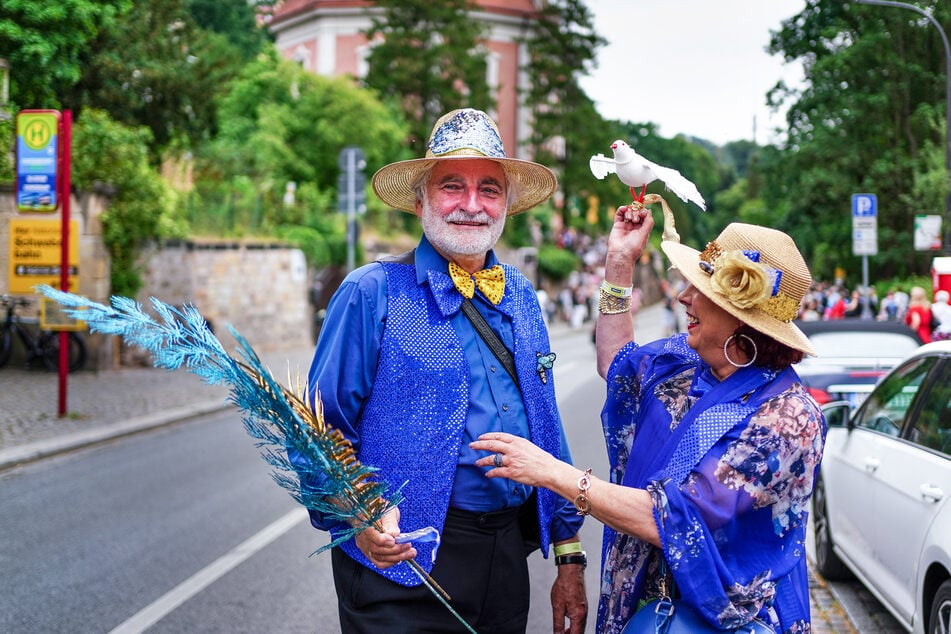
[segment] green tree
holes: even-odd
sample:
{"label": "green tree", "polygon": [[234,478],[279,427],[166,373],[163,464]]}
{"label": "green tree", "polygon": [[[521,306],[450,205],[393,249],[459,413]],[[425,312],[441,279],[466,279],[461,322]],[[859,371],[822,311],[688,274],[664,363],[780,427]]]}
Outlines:
{"label": "green tree", "polygon": [[604,138],[608,127],[578,83],[581,77],[589,73],[595,65],[597,49],[607,42],[594,31],[592,14],[581,0],[554,0],[544,4],[526,42],[529,53],[528,73],[529,86],[524,95],[525,103],[534,113],[531,142],[536,160],[559,168],[562,192],[566,203],[562,213],[567,224],[572,206],[579,206],[581,196],[594,195],[598,187],[591,184],[588,160],[594,149],[603,152],[615,138]]}
{"label": "green tree", "polygon": [[133,5],[132,0],[4,0],[0,5],[0,57],[7,59],[10,65],[10,81],[11,101],[20,108],[70,108],[76,106],[61,97],[80,80],[83,69],[83,62],[98,34],[111,28]]}
{"label": "green tree", "polygon": [[107,210],[102,216],[103,240],[111,258],[111,293],[134,298],[141,286],[141,271],[138,257],[142,246],[151,240],[186,236],[186,228],[183,220],[175,215],[173,193],[148,163],[148,148],[151,132],[145,127],[132,128],[113,121],[106,112],[86,108],[74,126],[72,176],[73,184],[79,189],[92,190],[98,182],[110,186],[114,194]]}
{"label": "green tree", "polygon": [[250,51],[229,40],[238,36],[199,29],[189,10],[188,0],[159,0],[154,2],[139,2],[109,29],[100,32],[85,59],[82,79],[73,87],[70,97],[72,103],[104,110],[114,119],[131,126],[145,125],[152,131],[151,152],[153,163],[158,163],[164,151],[172,146],[187,150],[214,136],[216,129],[215,102],[243,65]]}
{"label": "green tree", "polygon": [[[198,156],[197,169],[200,202],[194,204],[208,214],[231,204],[230,215],[238,203],[257,214],[253,223],[260,231],[272,230],[283,225],[303,225],[322,230],[333,230],[338,225],[325,223],[322,216],[336,216],[336,189],[339,172],[338,159],[342,148],[352,145],[360,146],[366,158],[368,175],[387,162],[409,157],[403,145],[408,130],[400,115],[381,103],[373,92],[357,86],[348,77],[326,78],[305,71],[298,64],[282,59],[272,47],[245,67],[221,100],[218,115],[221,125],[220,134]],[[296,183],[297,191],[295,202],[287,206],[282,200],[288,182]],[[368,205],[375,206],[374,197],[368,196]]]}
{"label": "green tree", "polygon": [[[876,278],[926,271],[931,256],[913,251],[913,216],[944,198],[946,186],[924,177],[934,170],[928,148],[944,146],[944,53],[939,33],[911,11],[827,0],[807,0],[804,11],[784,22],[771,39],[770,51],[783,54],[787,60],[802,59],[807,85],[799,94],[780,84],[770,94],[773,103],[788,103],[788,141],[780,155],[763,155],[763,197],[774,216],[774,225],[790,232],[799,241],[817,276],[831,278],[835,266],[842,266],[856,277],[861,259],[851,255],[850,196],[856,192],[875,192],[878,197],[879,255],[871,259]],[[951,4],[935,3],[932,14],[948,30],[951,25]]]}
{"label": "green tree", "polygon": [[254,7],[246,0],[187,0],[187,8],[195,23],[202,29],[224,35],[228,42],[232,44],[241,61],[245,62],[251,60],[272,39],[266,30],[258,26]]}
{"label": "green tree", "polygon": [[410,146],[415,156],[421,155],[434,122],[444,113],[457,108],[468,107],[489,110],[492,102],[487,80],[487,54],[481,43],[483,32],[481,24],[467,15],[476,8],[470,0],[378,0],[375,4],[384,10],[380,17],[373,17],[371,26],[365,33],[372,44],[368,58],[369,69],[364,80],[366,86],[375,90],[386,100],[397,103],[410,125]]}

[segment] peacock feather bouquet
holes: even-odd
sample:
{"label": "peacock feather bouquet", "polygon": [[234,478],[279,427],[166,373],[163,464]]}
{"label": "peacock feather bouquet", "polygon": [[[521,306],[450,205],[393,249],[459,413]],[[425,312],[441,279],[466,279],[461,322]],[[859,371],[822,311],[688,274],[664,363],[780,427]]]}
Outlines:
{"label": "peacock feather bouquet", "polygon": [[[380,529],[383,515],[402,500],[400,490],[387,491],[387,485],[374,477],[375,469],[359,462],[351,444],[340,431],[325,423],[318,394],[311,403],[307,401],[308,386],[301,383],[299,373],[293,390],[277,382],[244,337],[229,325],[229,330],[237,342],[239,359],[229,355],[197,309],[190,305],[177,308],[154,298],[150,299],[156,318],[147,313],[139,303],[126,297],[113,296],[109,307],[79,295],[40,285],[36,290],[64,307],[66,313],[85,322],[92,331],[122,337],[125,343],[143,348],[152,354],[155,366],[171,370],[186,368],[210,385],[229,385],[229,400],[240,409],[245,430],[254,439],[263,459],[273,468],[272,479],[304,507],[351,526],[333,541],[317,550],[315,554],[330,548],[366,529]],[[298,450],[323,477],[310,479],[321,483],[304,486],[287,456],[289,446]],[[406,561],[426,585],[467,628],[471,629],[448,604],[449,597],[416,561]],[[416,538],[432,539],[431,535],[409,535],[402,536],[406,542]]]}

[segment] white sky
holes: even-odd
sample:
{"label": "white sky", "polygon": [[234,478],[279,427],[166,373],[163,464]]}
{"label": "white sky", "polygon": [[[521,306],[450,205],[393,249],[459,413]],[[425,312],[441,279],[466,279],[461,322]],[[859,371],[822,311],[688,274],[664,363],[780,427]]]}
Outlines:
{"label": "white sky", "polygon": [[781,78],[795,87],[802,84],[801,63],[785,64],[780,55],[771,56],[766,52],[771,30],[779,30],[782,20],[799,13],[805,5],[805,0],[585,0],[594,17],[595,30],[610,43],[598,50],[598,67],[580,85],[595,102],[600,114],[608,119],[657,123],[661,135],[669,138],[681,133],[703,138],[720,145],[735,140],[753,140],[754,117],[757,143],[764,144],[780,140],[771,129],[784,126],[783,112],[773,114],[765,104],[767,91]]}

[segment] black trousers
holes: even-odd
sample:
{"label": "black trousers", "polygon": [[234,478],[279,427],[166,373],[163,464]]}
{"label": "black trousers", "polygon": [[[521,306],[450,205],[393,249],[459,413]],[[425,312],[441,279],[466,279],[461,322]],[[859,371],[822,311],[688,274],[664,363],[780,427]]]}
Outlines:
{"label": "black trousers", "polygon": [[[451,597],[450,605],[479,634],[525,634],[530,598],[529,578],[526,553],[515,509],[482,514],[450,509],[443,530],[436,562],[430,575]],[[340,549],[332,550],[333,571],[342,632],[346,634],[377,633],[444,633],[468,631],[432,593],[425,585],[406,587],[391,581],[376,572],[357,563]]]}

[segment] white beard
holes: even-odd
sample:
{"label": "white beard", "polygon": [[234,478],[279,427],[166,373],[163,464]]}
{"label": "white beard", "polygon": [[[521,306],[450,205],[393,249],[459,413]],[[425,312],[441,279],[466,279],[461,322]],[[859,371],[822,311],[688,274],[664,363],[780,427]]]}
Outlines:
{"label": "white beard", "polygon": [[[484,212],[472,214],[456,210],[443,218],[431,210],[428,200],[422,200],[421,222],[423,230],[431,244],[444,255],[476,255],[486,253],[493,248],[498,241],[504,229],[506,216],[503,215],[494,220]],[[458,229],[451,223],[459,221],[483,222],[487,224],[479,231],[475,231],[471,228]]]}

